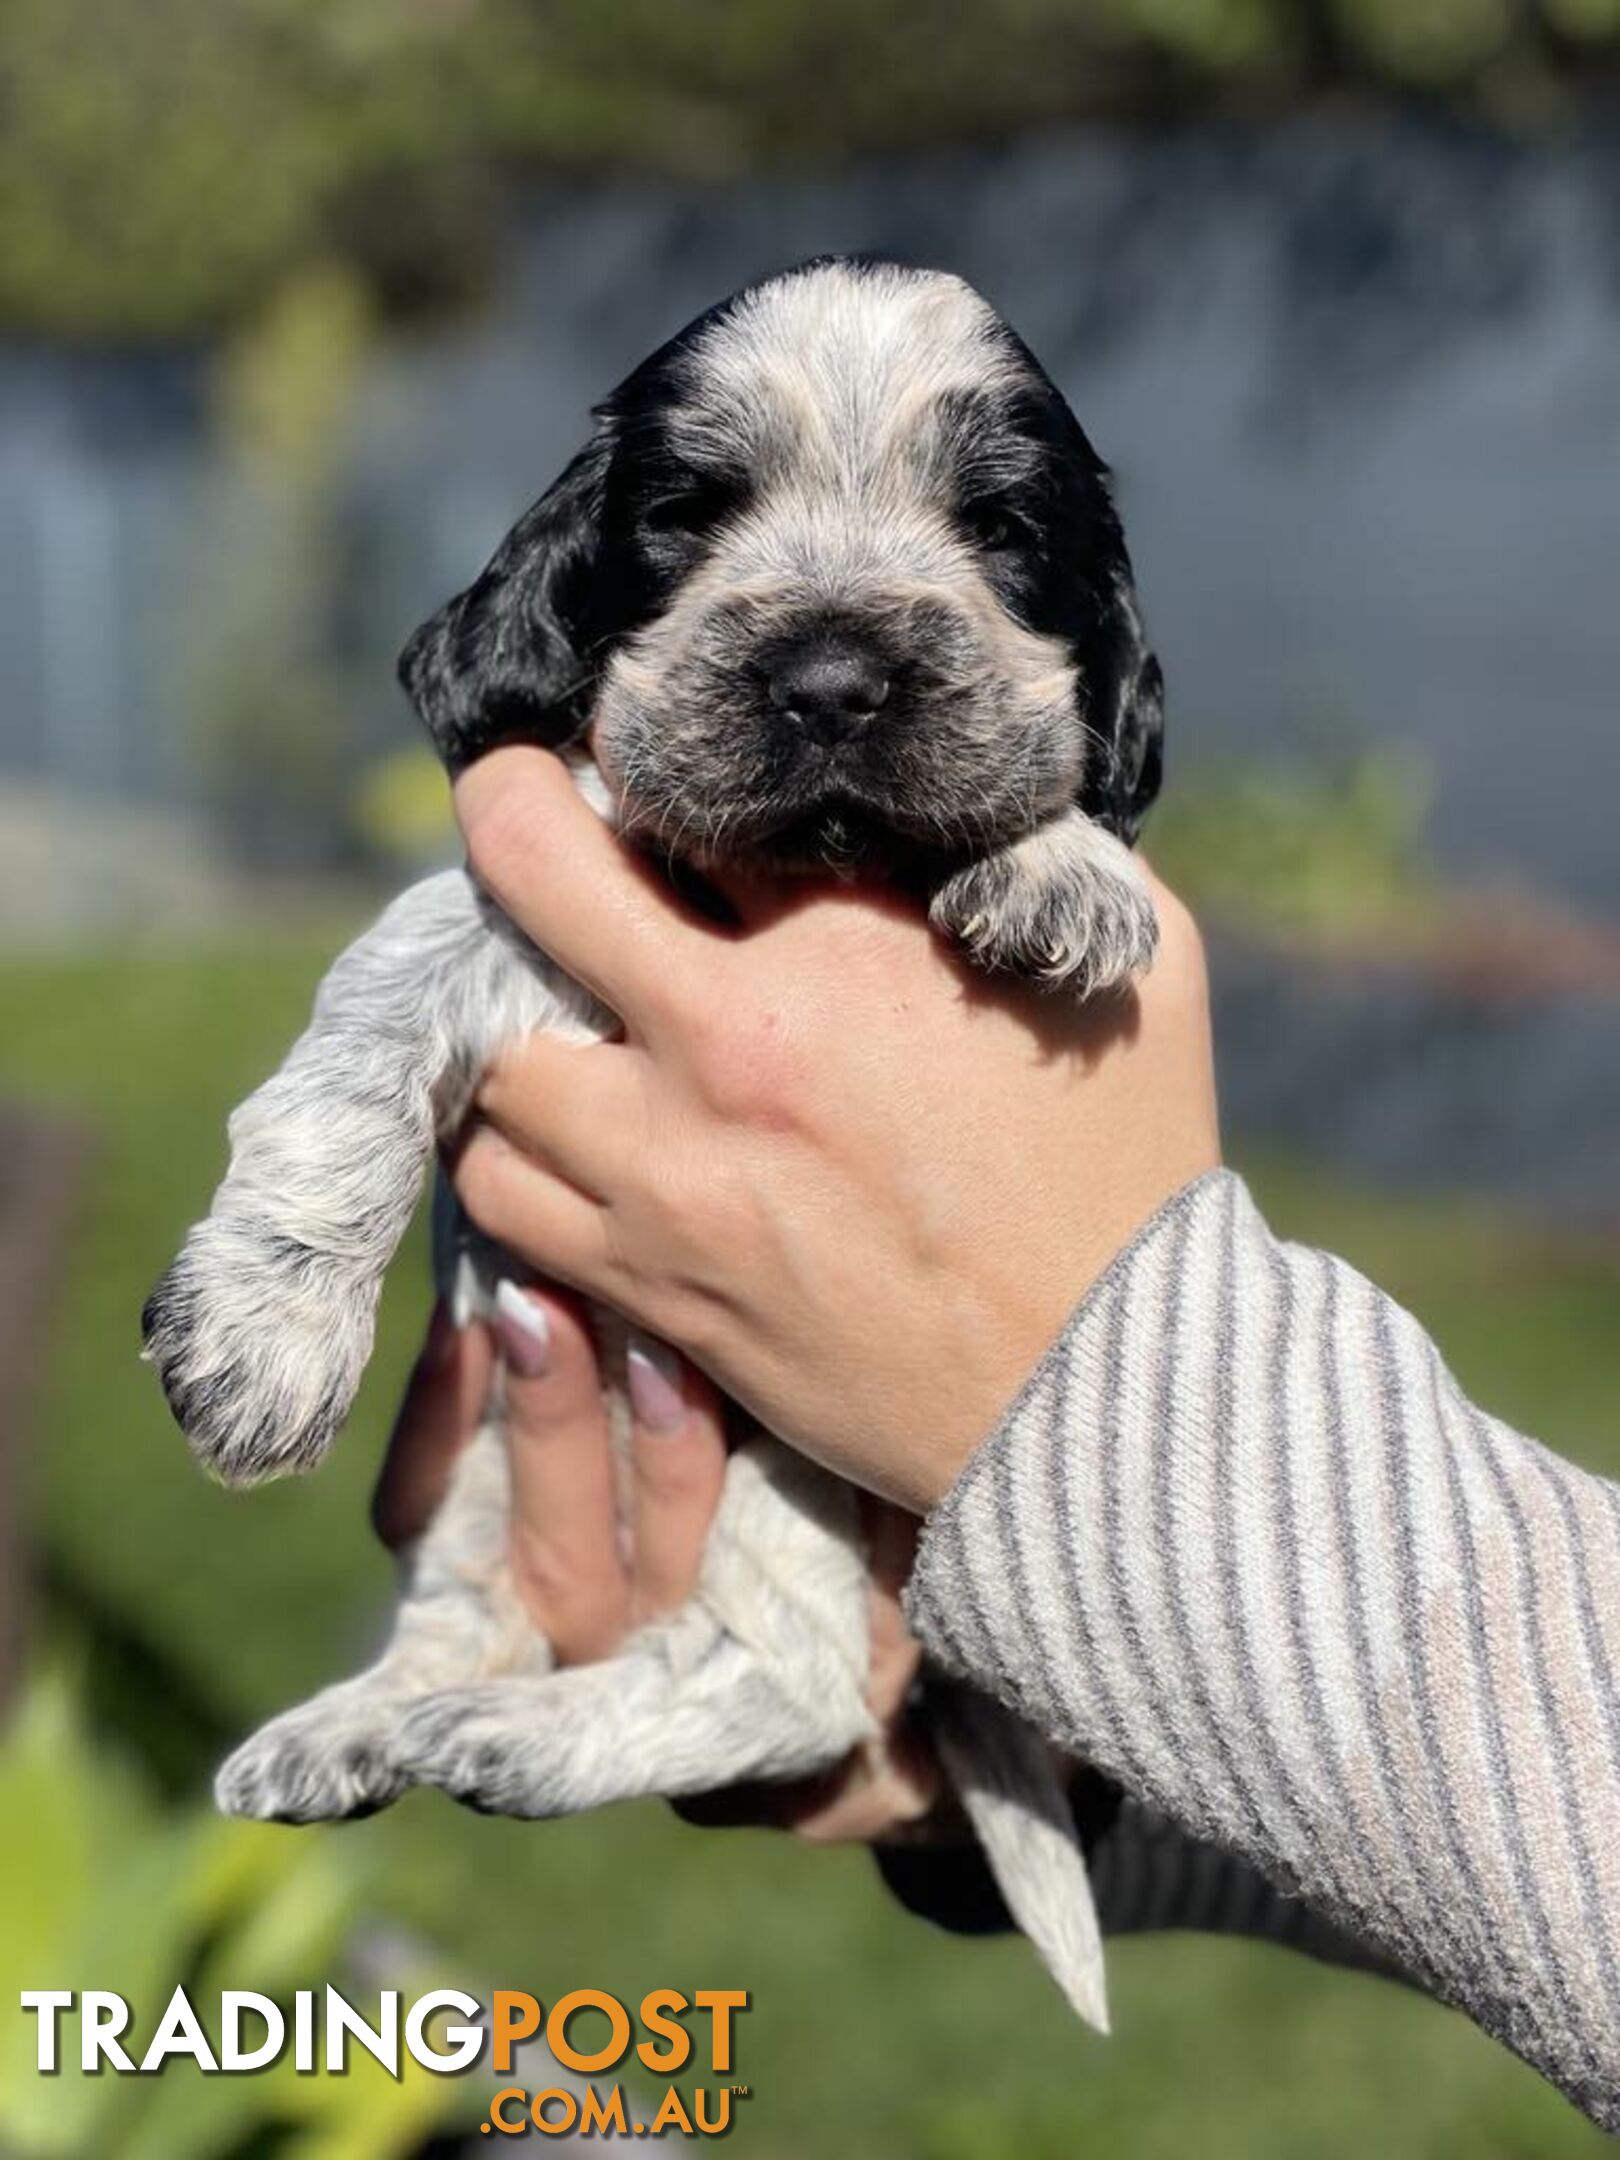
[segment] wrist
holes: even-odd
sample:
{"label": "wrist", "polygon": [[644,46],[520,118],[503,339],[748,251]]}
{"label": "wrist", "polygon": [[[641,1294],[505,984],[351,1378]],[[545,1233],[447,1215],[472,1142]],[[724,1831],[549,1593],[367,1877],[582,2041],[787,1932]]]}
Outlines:
{"label": "wrist", "polygon": [[[1085,1211],[1087,1235],[1066,1245],[1062,1255],[1043,1268],[1032,1263],[1018,1296],[1007,1298],[995,1336],[996,1348],[978,1358],[965,1358],[944,1376],[926,1425],[913,1425],[913,1442],[906,1452],[909,1491],[895,1495],[906,1507],[927,1517],[940,1505],[974,1456],[1001,1428],[1053,1350],[1121,1264],[1162,1219],[1222,1167],[1218,1152],[1199,1150],[1172,1166],[1167,1158],[1163,1174],[1148,1185],[1136,1182],[1134,1203]],[[981,1376],[978,1385],[968,1384],[974,1370]],[[979,1406],[964,1417],[964,1403]]]}

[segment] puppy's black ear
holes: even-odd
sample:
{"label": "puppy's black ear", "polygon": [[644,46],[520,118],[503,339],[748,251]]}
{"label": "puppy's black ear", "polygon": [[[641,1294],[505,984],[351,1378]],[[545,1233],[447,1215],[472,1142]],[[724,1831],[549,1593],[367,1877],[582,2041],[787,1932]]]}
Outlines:
{"label": "puppy's black ear", "polygon": [[400,658],[399,677],[452,774],[498,744],[519,740],[557,747],[579,735],[588,722],[596,683],[588,600],[599,551],[603,498],[612,445],[604,425],[546,493],[512,528],[479,579],[415,631]]}
{"label": "puppy's black ear", "polygon": [[1111,475],[1063,397],[1021,342],[1007,334],[1035,386],[1020,414],[1024,430],[1046,446],[1059,492],[1050,559],[1063,569],[1061,611],[1078,677],[1081,716],[1090,732],[1078,797],[1079,807],[1127,844],[1134,843],[1162,780],[1163,680],[1160,664],[1146,642],[1128,549],[1114,500]]}
{"label": "puppy's black ear", "polygon": [[1133,844],[1161,786],[1163,766],[1163,676],[1159,662],[1146,643],[1128,567],[1116,579],[1111,600],[1103,608],[1080,661],[1087,702],[1087,721],[1095,733],[1081,794],[1081,807],[1128,844]]}

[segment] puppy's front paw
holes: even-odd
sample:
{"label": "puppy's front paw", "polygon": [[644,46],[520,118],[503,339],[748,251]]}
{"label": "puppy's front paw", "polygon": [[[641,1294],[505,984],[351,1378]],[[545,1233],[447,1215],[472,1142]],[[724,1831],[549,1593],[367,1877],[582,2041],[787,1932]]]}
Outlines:
{"label": "puppy's front paw", "polygon": [[346,1683],[269,1722],[226,1760],[215,1780],[215,1800],[222,1813],[253,1819],[300,1823],[360,1817],[389,1804],[405,1789],[407,1779],[390,1758],[387,1722],[398,1715],[396,1706]]}
{"label": "puppy's front paw", "polygon": [[932,923],[958,940],[975,964],[990,972],[1014,974],[1050,989],[1064,988],[1084,997],[1118,986],[1150,965],[1159,929],[1141,868],[1123,844],[1076,810],[1058,821],[960,870],[939,889],[930,909]]}
{"label": "puppy's front paw", "polygon": [[143,1312],[144,1356],[155,1368],[177,1421],[202,1462],[228,1484],[250,1484],[285,1472],[309,1468],[323,1456],[352,1404],[372,1343],[376,1286],[333,1259],[240,1221],[211,1218],[194,1228],[179,1256],[153,1291]]}

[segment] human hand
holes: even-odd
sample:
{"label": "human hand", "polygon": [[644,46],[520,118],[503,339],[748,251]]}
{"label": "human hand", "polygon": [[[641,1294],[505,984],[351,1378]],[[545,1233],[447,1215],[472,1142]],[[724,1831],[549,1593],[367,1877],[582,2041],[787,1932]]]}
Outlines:
{"label": "human hand", "polygon": [[[564,1665],[608,1656],[632,1627],[680,1606],[694,1591],[726,1468],[722,1406],[711,1383],[659,1346],[637,1346],[632,1358],[631,1518],[620,1532],[611,1439],[588,1319],[576,1300],[554,1290],[503,1288],[497,1329],[506,1361],[505,1432],[512,1470],[511,1561],[519,1593]],[[818,1779],[773,1786],[753,1785],[680,1803],[682,1815],[704,1823],[772,1823],[816,1842],[893,1840],[912,1833],[933,1811],[939,1787],[932,1755],[907,1722],[907,1704],[920,1653],[906,1632],[899,1605],[918,1526],[898,1509],[868,1500],[865,1518],[870,1579],[870,1705],[880,1733]],[[491,1331],[477,1323],[458,1331],[442,1306],[436,1310],[397,1420],[373,1501],[373,1525],[392,1550],[420,1535],[442,1499],[457,1454],[478,1428],[492,1384],[496,1351]]]}
{"label": "human hand", "polygon": [[1134,989],[1083,1006],[971,975],[914,912],[883,891],[803,881],[785,887],[726,877],[739,928],[700,920],[585,807],[558,761],[539,751],[511,747],[480,760],[458,782],[457,805],[475,874],[520,927],[621,1017],[623,1040],[585,1047],[537,1036],[505,1053],[487,1077],[454,1175],[462,1201],[480,1227],[543,1273],[581,1288],[682,1348],[768,1427],[843,1475],[918,1512],[936,1503],[1096,1276],[1170,1195],[1220,1159],[1201,942],[1186,910],[1157,886],[1162,941],[1154,968]]}

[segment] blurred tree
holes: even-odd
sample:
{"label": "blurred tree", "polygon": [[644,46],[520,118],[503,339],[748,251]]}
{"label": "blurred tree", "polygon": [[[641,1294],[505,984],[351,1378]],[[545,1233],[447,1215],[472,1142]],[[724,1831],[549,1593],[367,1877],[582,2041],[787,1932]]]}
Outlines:
{"label": "blurred tree", "polygon": [[221,344],[214,373],[214,430],[219,452],[207,471],[183,616],[174,628],[192,713],[201,787],[242,857],[263,866],[304,870],[331,867],[349,850],[347,788],[355,751],[350,732],[356,701],[329,613],[342,586],[341,450],[368,343],[370,313],[366,290],[353,270],[328,260],[285,277],[259,311]]}
{"label": "blurred tree", "polygon": [[1084,116],[1161,120],[1191,109],[1276,110],[1311,94],[1392,89],[1478,110],[1543,110],[1585,79],[1614,78],[1620,54],[1620,0],[1011,0],[970,8],[934,0],[246,0],[0,0],[0,319],[59,335],[128,339],[203,334],[260,306],[266,292],[311,258],[349,264],[385,313],[437,311],[478,289],[499,199],[524,174],[618,170],[717,175],[944,143],[986,141]]}

